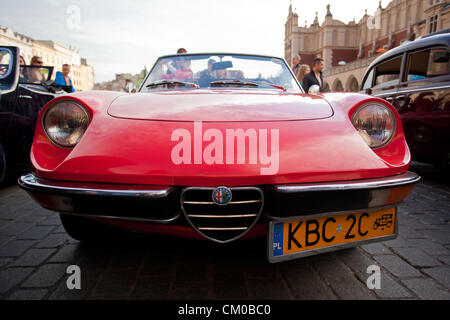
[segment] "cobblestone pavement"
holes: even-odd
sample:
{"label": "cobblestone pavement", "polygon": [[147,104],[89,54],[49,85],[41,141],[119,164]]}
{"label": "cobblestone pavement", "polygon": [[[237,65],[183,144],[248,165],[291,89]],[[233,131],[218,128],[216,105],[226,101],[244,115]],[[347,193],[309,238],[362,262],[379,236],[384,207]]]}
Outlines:
{"label": "cobblestone pavement", "polygon": [[[394,240],[276,264],[266,262],[266,239],[250,240],[221,245],[205,241],[193,241],[157,236],[137,236],[119,245],[98,248],[86,247],[68,236],[61,225],[58,214],[41,208],[18,186],[13,185],[0,189],[0,299],[216,299],[450,299],[450,187],[423,179],[399,209],[399,237]],[[81,290],[68,290],[66,268],[73,263],[81,267]],[[381,269],[381,289],[369,290],[366,285],[368,265],[377,264]]]}

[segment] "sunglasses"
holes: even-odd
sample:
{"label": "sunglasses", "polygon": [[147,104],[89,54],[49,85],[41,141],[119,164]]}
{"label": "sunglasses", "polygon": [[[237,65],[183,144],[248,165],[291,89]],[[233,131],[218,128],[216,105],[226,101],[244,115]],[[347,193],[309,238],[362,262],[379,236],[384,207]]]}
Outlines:
{"label": "sunglasses", "polygon": [[43,64],[43,61],[36,61],[37,64]]}

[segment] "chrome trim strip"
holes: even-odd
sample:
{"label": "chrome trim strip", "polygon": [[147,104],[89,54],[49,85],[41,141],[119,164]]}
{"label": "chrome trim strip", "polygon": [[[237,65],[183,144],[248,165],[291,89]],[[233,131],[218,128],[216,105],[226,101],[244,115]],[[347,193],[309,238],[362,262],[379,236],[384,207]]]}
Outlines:
{"label": "chrome trim strip", "polygon": [[120,197],[158,198],[162,198],[168,196],[170,192],[174,190],[173,186],[158,190],[149,190],[111,189],[100,189],[90,188],[70,187],[59,185],[57,185],[57,181],[51,182],[56,184],[56,185],[39,182],[34,174],[28,174],[20,177],[18,181],[19,185],[27,189],[30,189],[38,191],[53,191],[68,192],[73,194],[84,195],[109,196]]}
{"label": "chrome trim strip", "polygon": [[255,190],[259,192],[261,196],[261,204],[260,209],[253,223],[248,227],[246,231],[239,235],[233,238],[224,241],[212,238],[204,234],[193,224],[185,210],[183,205],[184,201],[184,195],[186,191],[193,190],[207,190],[212,191],[216,188],[212,187],[187,187],[182,190],[180,198],[181,206],[182,211],[186,219],[192,228],[198,233],[202,236],[214,242],[221,243],[227,243],[238,239],[243,236],[252,229],[259,219],[263,210],[264,206],[264,194],[261,188],[257,187],[228,187],[232,190]]}
{"label": "chrome trim strip", "polygon": [[246,230],[249,228],[245,227],[200,227],[197,229],[202,230],[219,231],[229,231],[242,230]]}
{"label": "chrome trim strip", "polygon": [[[201,205],[205,204],[206,205],[212,205],[216,204],[215,202],[211,202],[203,201],[205,202],[199,201],[185,201],[182,203],[186,204],[190,204]],[[244,201],[232,201],[228,203],[227,204],[227,205],[234,204],[240,204],[253,203],[257,203],[262,201],[260,200],[246,200]]]}
{"label": "chrome trim strip", "polygon": [[[360,246],[360,245],[383,241],[391,240],[397,238],[398,234],[398,209],[394,205],[396,211],[395,218],[395,227],[394,234],[386,236],[379,237],[356,241],[343,244],[339,244],[327,247],[305,251],[297,253],[294,253],[277,257],[273,257],[273,242],[274,238],[273,225],[278,222],[287,222],[285,221],[270,221],[269,228],[268,236],[267,253],[267,258],[270,263],[274,263],[291,260],[314,255],[335,251],[342,249],[350,248]],[[356,213],[371,211],[373,210],[366,210],[354,210],[345,213],[355,212]],[[330,212],[325,215],[332,216],[339,215],[336,213]],[[292,221],[300,220],[302,219],[289,219]],[[311,217],[309,216],[302,220],[307,220]],[[326,214],[315,215],[318,216],[322,216]],[[380,210],[379,208],[374,210]],[[393,206],[388,206],[392,208]],[[311,216],[313,218],[315,216]]]}
{"label": "chrome trim strip", "polygon": [[380,178],[351,181],[341,181],[326,183],[313,183],[293,185],[280,185],[274,186],[275,191],[288,193],[322,191],[336,191],[349,190],[366,189],[391,188],[411,184],[416,183],[420,180],[420,176],[413,172],[408,171],[404,173],[394,176]]}
{"label": "chrome trim strip", "polygon": [[202,215],[190,214],[187,216],[194,218],[237,218],[254,217],[258,215],[256,214],[250,214],[224,215]]}
{"label": "chrome trim strip", "polygon": [[170,218],[166,219],[157,219],[145,218],[141,218],[122,216],[110,216],[106,215],[88,214],[81,214],[73,212],[60,212],[58,213],[88,218],[102,218],[118,220],[132,221],[141,222],[155,223],[162,224],[168,224],[176,220],[181,216],[181,212],[179,212],[174,216]]}

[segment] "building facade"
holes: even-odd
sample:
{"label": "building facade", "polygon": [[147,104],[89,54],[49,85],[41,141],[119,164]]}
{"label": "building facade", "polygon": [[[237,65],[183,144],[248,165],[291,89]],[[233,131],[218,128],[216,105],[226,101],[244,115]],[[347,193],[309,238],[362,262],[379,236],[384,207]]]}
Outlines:
{"label": "building facade", "polygon": [[314,22],[310,25],[299,26],[297,13],[293,12],[291,3],[285,27],[285,58],[288,62],[292,62],[292,57],[297,54],[301,57],[301,63],[311,65],[314,58],[319,57],[325,59],[324,82],[326,89],[333,91],[358,91],[367,66],[380,54],[390,49],[400,45],[405,41],[410,41],[430,33],[450,28],[450,2],[439,0],[392,0],[384,9],[380,2],[376,12],[369,16],[366,9],[365,15],[357,22],[355,20],[348,23],[344,23],[333,18],[330,5],[327,6],[327,12],[323,23],[319,25],[317,13]]}
{"label": "building facade", "polygon": [[40,56],[43,60],[45,66],[54,66],[53,79],[57,71],[61,71],[63,63],[71,65],[71,72],[70,76],[75,90],[79,91],[92,90],[94,87],[94,69],[87,59],[81,58],[78,51],[70,47],[68,48],[50,40],[36,40],[29,37],[13,31],[11,28],[4,28],[0,27],[0,45],[15,46],[19,47],[21,55],[23,56],[27,64],[29,64],[33,56]]}

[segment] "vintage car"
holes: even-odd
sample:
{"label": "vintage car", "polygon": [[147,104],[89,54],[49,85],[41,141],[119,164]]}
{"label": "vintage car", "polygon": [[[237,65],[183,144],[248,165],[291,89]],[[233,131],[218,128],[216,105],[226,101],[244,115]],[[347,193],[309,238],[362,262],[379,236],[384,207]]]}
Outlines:
{"label": "vintage car", "polygon": [[0,185],[12,180],[15,177],[30,170],[29,160],[29,156],[33,139],[36,121],[40,111],[45,104],[57,96],[65,93],[60,86],[54,86],[53,81],[50,80],[53,72],[53,67],[45,66],[37,66],[19,65],[18,61],[12,61],[19,56],[19,51],[17,47],[0,47]]}
{"label": "vintage car", "polygon": [[[55,98],[44,107],[40,114],[31,152],[32,173],[22,176],[18,183],[43,207],[59,212],[64,228],[75,239],[93,244],[117,239],[120,230],[129,230],[197,239],[206,239],[219,243],[258,237],[267,237],[268,260],[274,262],[395,238],[398,231],[397,206],[409,193],[419,177],[408,170],[410,155],[397,111],[383,99],[352,93],[305,94],[284,59],[269,56],[222,53],[165,55],[158,59],[135,94],[101,91],[81,92]],[[382,223],[388,215],[392,223]]]}
{"label": "vintage car", "polygon": [[387,52],[374,60],[368,68],[363,80],[361,90],[392,103],[399,113],[403,126],[406,139],[411,150],[412,160],[420,161],[434,164],[442,168],[450,168],[450,64],[449,59],[450,37],[450,29],[440,34],[429,35],[411,42],[406,43]]}

